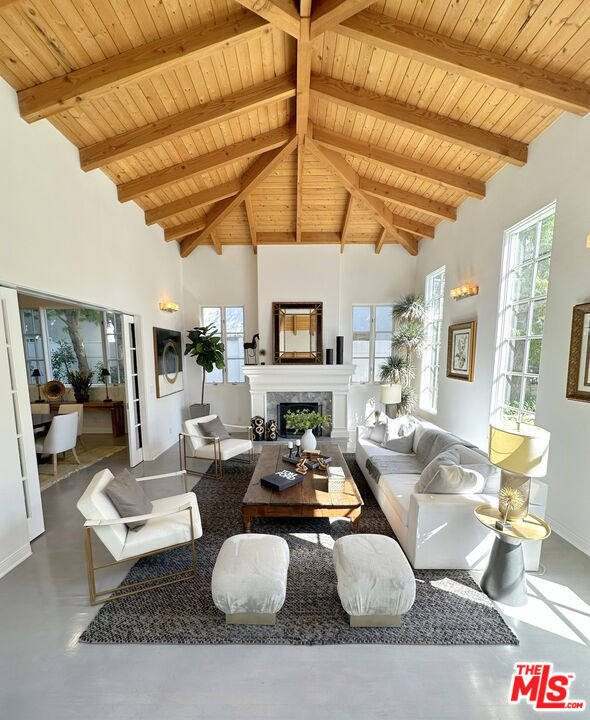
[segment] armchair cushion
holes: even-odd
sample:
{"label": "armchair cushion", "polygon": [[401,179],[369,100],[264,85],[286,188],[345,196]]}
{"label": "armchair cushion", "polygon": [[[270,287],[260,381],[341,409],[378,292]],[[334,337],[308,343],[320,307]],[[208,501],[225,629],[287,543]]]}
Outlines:
{"label": "armchair cushion", "polygon": [[[221,460],[228,460],[242,453],[247,453],[252,449],[253,445],[251,440],[242,438],[230,438],[222,441],[219,444]],[[215,446],[213,442],[209,442],[194,450],[191,456],[215,460]]]}
{"label": "armchair cushion", "polygon": [[[136,480],[131,474],[128,469],[125,469],[113,478],[106,487],[105,491],[117,510],[121,518],[123,518],[147,514],[152,512],[152,504],[147,497],[143,485]],[[137,529],[145,525],[147,521],[146,520],[126,523],[127,527],[131,530]]]}
{"label": "armchair cushion", "polygon": [[205,422],[198,422],[198,426],[202,434],[207,437],[217,437],[221,441],[229,439],[231,436],[217,415],[212,419]]}

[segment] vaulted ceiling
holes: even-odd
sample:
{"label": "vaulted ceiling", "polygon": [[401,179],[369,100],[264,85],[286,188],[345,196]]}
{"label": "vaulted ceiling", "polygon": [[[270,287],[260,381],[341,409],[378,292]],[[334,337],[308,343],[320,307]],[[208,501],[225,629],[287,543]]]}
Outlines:
{"label": "vaulted ceiling", "polygon": [[30,123],[46,118],[79,148],[83,170],[101,169],[115,182],[120,202],[134,201],[145,211],[146,223],[162,225],[165,241],[178,242],[184,258],[201,245],[212,245],[220,255],[225,245],[301,244],[373,244],[377,253],[385,243],[397,243],[416,255],[421,237],[434,237],[437,223],[456,220],[457,207],[469,197],[484,198],[486,181],[507,163],[520,166],[527,160],[527,145],[565,111],[584,116],[590,109],[590,2],[584,0],[388,0],[372,3],[355,0],[0,0],[0,74],[17,90],[22,117]]}

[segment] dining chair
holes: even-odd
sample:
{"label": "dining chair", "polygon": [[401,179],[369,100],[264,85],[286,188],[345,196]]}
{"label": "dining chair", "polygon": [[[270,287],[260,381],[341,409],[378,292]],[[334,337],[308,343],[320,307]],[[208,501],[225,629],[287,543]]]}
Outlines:
{"label": "dining chair", "polygon": [[83,426],[84,408],[83,404],[69,404],[63,403],[59,405],[58,414],[68,414],[76,412],[78,413],[78,427],[77,440],[83,449],[86,450],[87,448],[82,438]]}
{"label": "dining chair", "polygon": [[77,440],[78,422],[78,413],[71,413],[63,415],[56,415],[52,420],[50,428],[45,436],[36,439],[35,444],[37,453],[51,455],[53,463],[53,474],[57,475],[57,454],[71,450],[76,461],[79,465],[81,464],[75,449]]}
{"label": "dining chair", "polygon": [[50,414],[50,405],[47,403],[31,403],[30,408],[31,406],[31,414]]}

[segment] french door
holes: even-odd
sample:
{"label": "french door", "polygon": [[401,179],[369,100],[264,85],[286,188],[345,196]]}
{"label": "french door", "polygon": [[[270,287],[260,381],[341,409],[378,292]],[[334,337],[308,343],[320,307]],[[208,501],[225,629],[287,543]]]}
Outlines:
{"label": "french door", "polygon": [[140,383],[138,369],[138,335],[135,321],[133,316],[123,315],[123,334],[126,404],[130,466],[133,467],[143,461],[143,445]]}

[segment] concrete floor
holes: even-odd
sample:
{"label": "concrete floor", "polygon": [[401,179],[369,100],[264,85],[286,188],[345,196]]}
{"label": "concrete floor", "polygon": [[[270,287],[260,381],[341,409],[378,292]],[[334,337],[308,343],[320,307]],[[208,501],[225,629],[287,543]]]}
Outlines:
{"label": "concrete floor", "polygon": [[[48,720],[197,719],[201,720],[252,719],[310,720],[363,718],[445,720],[460,718],[531,718],[538,714],[523,701],[512,706],[506,701],[515,662],[552,662],[558,671],[577,674],[569,698],[590,701],[590,559],[554,534],[544,544],[542,573],[529,575],[530,601],[524,609],[507,609],[507,620],[521,640],[521,646],[331,646],[323,647],[82,645],[76,640],[98,609],[89,607],[81,532],[81,518],[74,506],[93,473],[103,465],[118,470],[126,461],[126,453],[120,453],[59,483],[42,494],[47,531],[33,543],[33,555],[0,581],[0,719],[27,720],[38,716]],[[155,462],[141,464],[135,471],[139,476],[177,469],[177,454],[174,446]],[[116,582],[126,574],[123,567],[103,581]],[[166,494],[171,488],[154,487],[154,494]],[[558,717],[558,712],[546,712],[545,717]],[[97,561],[108,557],[98,550]]]}

